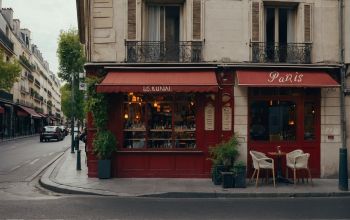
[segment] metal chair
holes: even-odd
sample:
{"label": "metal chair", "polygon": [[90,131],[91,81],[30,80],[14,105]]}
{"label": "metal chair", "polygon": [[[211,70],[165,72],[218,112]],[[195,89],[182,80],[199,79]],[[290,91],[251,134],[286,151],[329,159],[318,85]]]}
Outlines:
{"label": "metal chair", "polygon": [[260,171],[260,169],[264,169],[268,170],[271,169],[272,171],[274,187],[276,187],[275,180],[274,164],[274,160],[271,158],[267,157],[264,153],[256,151],[251,150],[250,153],[250,154],[252,158],[254,170],[253,174],[250,180],[252,180],[257,172],[256,179],[256,187],[258,186],[258,182]]}

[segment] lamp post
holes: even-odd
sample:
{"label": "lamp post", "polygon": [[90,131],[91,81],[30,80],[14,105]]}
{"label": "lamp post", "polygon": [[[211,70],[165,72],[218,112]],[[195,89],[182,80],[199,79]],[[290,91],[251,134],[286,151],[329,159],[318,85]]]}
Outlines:
{"label": "lamp post", "polygon": [[347,151],[347,145],[346,122],[346,118],[345,111],[346,113],[345,105],[346,83],[346,76],[345,72],[346,68],[345,63],[345,48],[344,35],[345,31],[344,22],[344,11],[345,9],[344,4],[344,0],[340,0],[339,15],[340,23],[339,21],[340,29],[340,39],[339,37],[340,45],[340,60],[342,65],[340,71],[341,77],[340,100],[340,106],[341,128],[341,135],[342,145],[339,151],[339,179],[338,188],[343,191],[348,191],[348,174]]}
{"label": "lamp post", "polygon": [[72,74],[72,83],[71,87],[72,85],[71,98],[71,153],[75,153],[74,150],[74,146],[75,142],[74,137],[74,121],[75,111],[74,107],[75,108],[74,104],[75,102],[74,95],[75,91],[74,87],[75,83],[74,74]]}

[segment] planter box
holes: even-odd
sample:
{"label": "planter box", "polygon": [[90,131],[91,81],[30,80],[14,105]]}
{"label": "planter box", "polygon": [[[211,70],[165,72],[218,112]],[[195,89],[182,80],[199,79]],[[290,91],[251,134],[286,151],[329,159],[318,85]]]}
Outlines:
{"label": "planter box", "polygon": [[106,179],[111,178],[111,160],[98,160],[98,177],[101,179]]}
{"label": "planter box", "polygon": [[235,186],[235,182],[234,173],[232,172],[221,172],[222,178],[222,187],[225,188],[233,188]]}
{"label": "planter box", "polygon": [[234,167],[235,175],[235,188],[246,188],[246,168],[245,166],[243,167]]}
{"label": "planter box", "polygon": [[222,183],[222,177],[221,172],[225,171],[225,166],[221,165],[215,165],[212,169],[212,182],[216,185],[221,185]]}

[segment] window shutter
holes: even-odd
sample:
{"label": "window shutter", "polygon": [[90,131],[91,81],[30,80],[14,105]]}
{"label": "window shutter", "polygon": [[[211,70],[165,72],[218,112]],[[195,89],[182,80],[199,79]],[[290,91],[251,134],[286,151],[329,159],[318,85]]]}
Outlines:
{"label": "window shutter", "polygon": [[135,40],[136,38],[136,0],[128,0],[128,39],[131,40]]}
{"label": "window shutter", "polygon": [[311,42],[311,31],[312,33],[311,26],[311,22],[312,18],[311,11],[311,5],[304,5],[304,38],[305,42]]}
{"label": "window shutter", "polygon": [[201,40],[201,0],[193,0],[193,39]]}
{"label": "window shutter", "polygon": [[252,41],[258,42],[259,40],[259,24],[260,10],[260,6],[259,2],[252,2]]}

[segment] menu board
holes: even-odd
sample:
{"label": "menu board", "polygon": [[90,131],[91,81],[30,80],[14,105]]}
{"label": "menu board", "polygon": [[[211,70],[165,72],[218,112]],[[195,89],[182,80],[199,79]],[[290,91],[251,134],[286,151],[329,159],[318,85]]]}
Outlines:
{"label": "menu board", "polygon": [[215,109],[213,105],[209,103],[205,107],[205,129],[206,131],[210,131],[214,130],[215,118]]}
{"label": "menu board", "polygon": [[222,130],[225,131],[231,131],[232,127],[232,108],[230,107],[223,107],[222,110]]}

